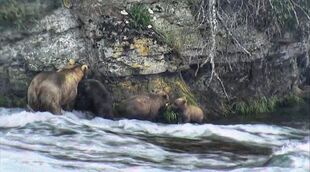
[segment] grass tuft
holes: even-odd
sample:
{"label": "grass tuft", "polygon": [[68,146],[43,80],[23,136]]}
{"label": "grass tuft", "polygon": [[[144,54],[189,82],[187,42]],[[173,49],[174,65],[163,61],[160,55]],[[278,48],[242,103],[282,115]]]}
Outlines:
{"label": "grass tuft", "polygon": [[261,97],[261,98],[255,100],[251,100],[247,102],[239,102],[233,105],[231,109],[231,110],[227,112],[230,113],[244,115],[258,114],[263,113],[275,111],[277,108],[284,107],[291,107],[300,104],[304,103],[304,100],[296,95],[290,94],[290,95],[283,97],[285,98],[281,98],[274,96],[269,98],[265,97]]}
{"label": "grass tuft", "polygon": [[166,122],[170,124],[177,124],[179,120],[179,114],[176,112],[174,110],[171,106],[168,106],[165,110],[163,114],[164,120],[164,122]]}
{"label": "grass tuft", "polygon": [[130,23],[131,27],[138,29],[144,29],[149,25],[151,25],[151,17],[148,11],[148,10],[145,5],[141,4],[135,4],[130,8],[129,13],[131,17],[131,19]]}

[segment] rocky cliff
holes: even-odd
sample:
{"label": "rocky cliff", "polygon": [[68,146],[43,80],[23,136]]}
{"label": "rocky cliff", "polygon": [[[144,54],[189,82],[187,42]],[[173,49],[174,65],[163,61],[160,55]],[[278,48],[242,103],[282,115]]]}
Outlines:
{"label": "rocky cliff", "polygon": [[[216,47],[214,61],[216,71],[222,82],[214,78],[210,81],[212,66],[209,61],[197,71],[197,66],[208,59],[210,52],[210,28],[208,21],[204,21],[200,8],[208,8],[203,6],[202,1],[188,0],[175,1],[171,0],[90,0],[86,1],[78,0],[51,1],[43,0],[36,1],[24,0],[18,1],[12,0],[2,1],[0,7],[0,88],[1,106],[23,106],[25,102],[27,86],[35,74],[44,70],[53,70],[63,67],[69,58],[88,63],[91,69],[88,77],[98,79],[105,83],[113,95],[116,103],[129,95],[162,89],[171,93],[172,97],[186,96],[194,103],[200,104],[209,116],[220,116],[232,102],[245,101],[261,97],[282,96],[287,95],[305,85],[310,85],[310,69],[309,65],[310,43],[309,33],[310,23],[308,18],[300,18],[299,27],[293,30],[274,31],[273,25],[265,21],[260,21],[263,26],[254,23],[246,24],[231,20],[224,16],[232,16],[236,12],[230,8],[230,4],[218,4],[227,14],[219,15]],[[257,15],[253,21],[262,20]]]}

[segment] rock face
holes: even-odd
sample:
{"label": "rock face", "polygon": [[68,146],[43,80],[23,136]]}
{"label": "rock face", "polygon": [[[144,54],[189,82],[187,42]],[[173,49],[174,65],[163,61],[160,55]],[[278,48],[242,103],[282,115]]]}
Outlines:
{"label": "rock face", "polygon": [[[209,83],[211,71],[209,63],[201,68],[196,75],[197,63],[201,63],[210,53],[208,48],[204,49],[202,45],[209,45],[208,37],[198,29],[199,25],[192,8],[192,3],[199,3],[195,1],[162,1],[152,0],[142,1],[150,21],[149,25],[138,28],[133,25],[132,7],[141,1],[137,0],[100,0],[78,1],[68,0],[51,2],[46,0],[40,0],[38,5],[26,0],[18,6],[36,9],[34,15],[32,10],[23,10],[24,14],[17,24],[10,22],[7,17],[10,12],[0,12],[0,106],[21,106],[25,101],[27,87],[33,76],[40,71],[53,70],[63,67],[69,58],[88,63],[92,71],[88,77],[103,81],[112,93],[116,103],[129,95],[161,89],[170,92],[172,97],[186,96],[200,104],[208,115],[218,115],[223,114],[224,108],[227,103],[233,101],[242,101],[263,96],[282,96],[288,94],[298,86],[310,84],[310,77],[309,56],[310,52],[309,21],[301,35],[287,32],[271,40],[266,33],[260,31],[254,27],[249,29],[241,25],[236,28],[236,37],[244,48],[249,51],[250,55],[232,41],[228,41],[227,35],[224,28],[220,28],[218,36],[217,55],[215,59],[216,70],[222,80],[229,98],[226,98],[219,80],[214,79]],[[0,5],[0,9],[7,9],[8,2]],[[21,100],[20,104],[12,100]],[[32,17],[34,21],[26,20]],[[147,15],[140,11],[141,15]]]}

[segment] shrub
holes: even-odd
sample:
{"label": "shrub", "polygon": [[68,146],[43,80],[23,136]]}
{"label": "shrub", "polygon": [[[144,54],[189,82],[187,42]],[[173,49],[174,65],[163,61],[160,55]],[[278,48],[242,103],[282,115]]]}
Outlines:
{"label": "shrub", "polygon": [[256,114],[270,112],[274,111],[278,108],[283,107],[291,107],[300,104],[304,103],[303,99],[293,94],[291,94],[282,98],[276,97],[275,96],[267,98],[268,97],[263,97],[256,100],[251,100],[247,102],[239,102],[233,105],[231,109],[227,112],[230,113],[243,115],[247,115]]}
{"label": "shrub", "polygon": [[180,117],[178,113],[174,111],[174,109],[170,106],[168,106],[165,110],[163,114],[164,120],[164,122],[171,123],[169,124],[174,124],[178,123]]}
{"label": "shrub", "polygon": [[151,24],[151,16],[150,16],[147,8],[142,4],[135,4],[130,8],[129,12],[131,19],[130,23],[131,27],[133,27],[137,29],[143,29],[147,27],[147,26]]}

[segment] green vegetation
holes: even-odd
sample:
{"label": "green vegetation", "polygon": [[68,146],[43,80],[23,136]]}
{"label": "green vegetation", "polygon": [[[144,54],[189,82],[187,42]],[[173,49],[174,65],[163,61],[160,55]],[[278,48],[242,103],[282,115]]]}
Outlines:
{"label": "green vegetation", "polygon": [[130,8],[129,13],[131,17],[131,19],[130,23],[131,27],[138,29],[143,29],[147,27],[147,26],[151,24],[151,17],[149,13],[147,8],[142,4],[135,4]]}
{"label": "green vegetation", "polygon": [[174,50],[178,52],[180,51],[182,47],[184,42],[186,41],[183,40],[183,36],[176,34],[175,31],[168,31],[163,34],[163,41],[170,47]]}
{"label": "green vegetation", "polygon": [[171,106],[168,106],[165,110],[163,114],[164,120],[166,122],[170,124],[177,124],[178,122],[179,116],[180,115],[176,113]]}
{"label": "green vegetation", "polygon": [[250,115],[275,111],[277,108],[284,107],[290,107],[295,105],[304,103],[303,99],[295,95],[291,94],[291,95],[286,96],[283,98],[276,97],[272,97],[268,98],[264,97],[246,102],[239,102],[233,105],[231,109],[226,112],[236,114],[243,115]]}
{"label": "green vegetation", "polygon": [[279,103],[279,99],[275,97],[268,98],[264,97],[261,98],[256,100],[254,100],[247,102],[239,102],[234,105],[231,112],[242,115],[255,114],[274,111],[273,110],[276,108],[278,101]]}
{"label": "green vegetation", "polygon": [[291,94],[285,97],[284,98],[282,101],[280,101],[278,105],[280,106],[278,107],[290,107],[301,104],[305,103],[304,99],[300,97],[293,94]]}
{"label": "green vegetation", "polygon": [[180,89],[179,97],[185,97],[185,98],[187,101],[189,105],[193,105],[197,106],[198,105],[197,100],[196,98],[190,90],[187,84],[181,79],[177,79],[175,82],[176,86]]}

